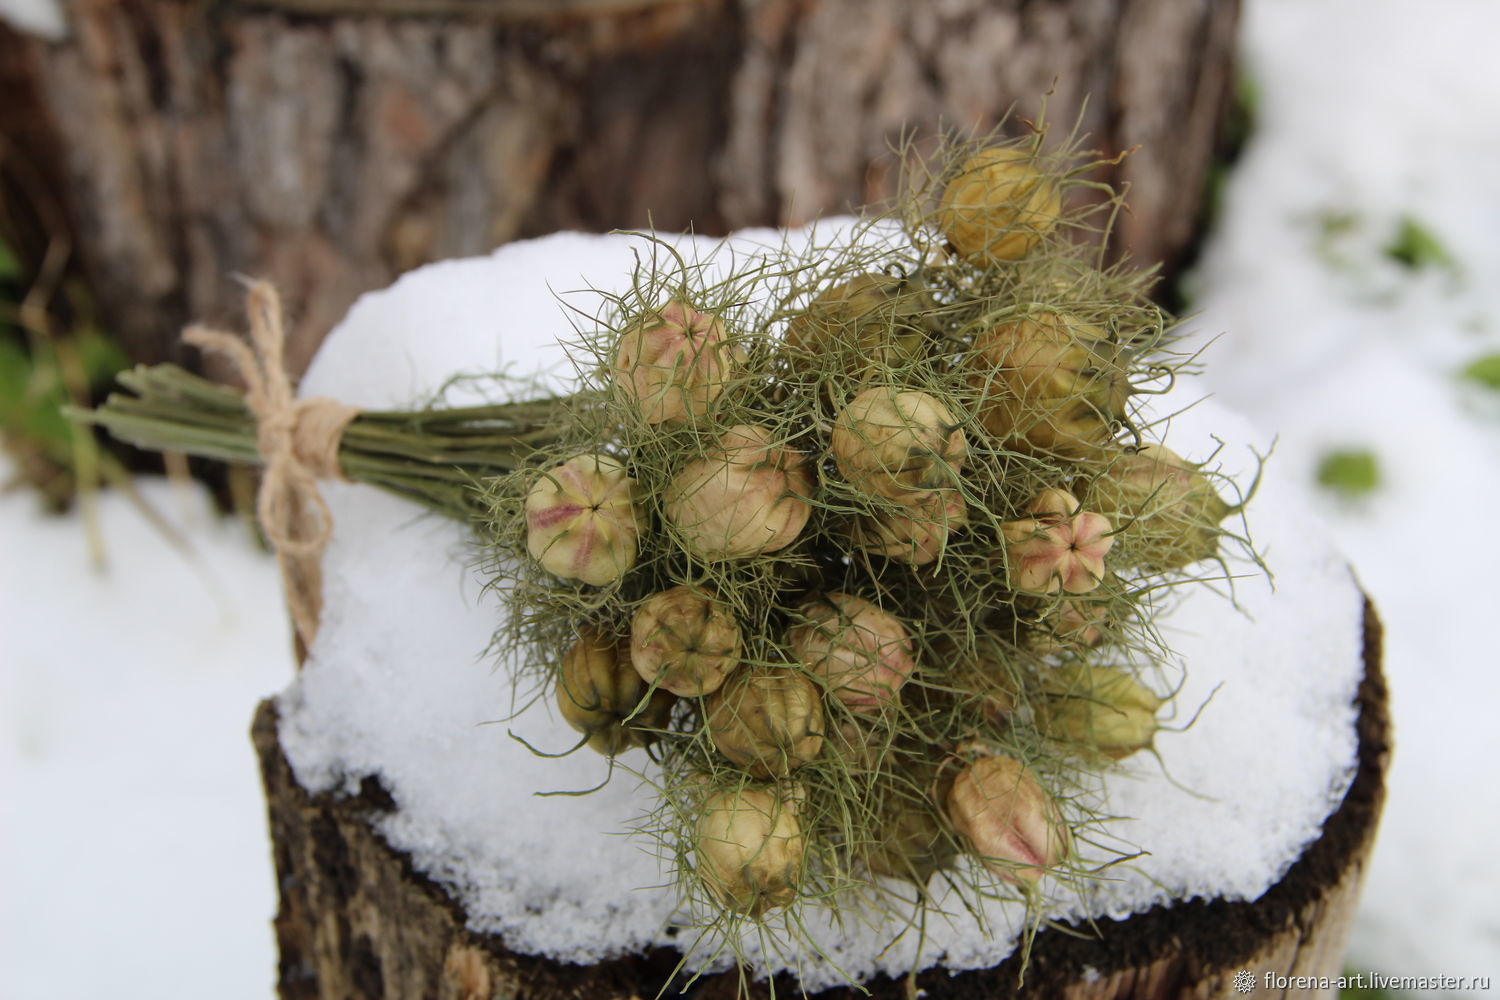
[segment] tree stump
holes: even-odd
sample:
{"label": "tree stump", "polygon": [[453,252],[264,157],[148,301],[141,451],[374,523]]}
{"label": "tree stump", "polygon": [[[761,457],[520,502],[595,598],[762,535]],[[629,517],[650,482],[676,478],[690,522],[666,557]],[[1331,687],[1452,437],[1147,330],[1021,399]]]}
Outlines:
{"label": "tree stump", "polygon": [[[281,955],[279,982],[282,1000],[412,998],[535,1000],[623,1000],[677,994],[684,981],[671,979],[677,954],[664,950],[584,967],[511,952],[498,937],[470,932],[463,907],[374,832],[371,820],[394,805],[376,780],[366,779],[358,796],[311,795],[297,784],[279,744],[276,703],[268,700],[259,707],[252,730],[267,791],[280,905],[275,924]],[[916,986],[928,1000],[971,1000],[1025,996],[1090,1000],[1304,996],[1318,991],[1268,987],[1265,972],[1288,977],[1337,976],[1384,798],[1384,776],[1390,752],[1390,726],[1381,661],[1381,630],[1372,606],[1365,604],[1364,675],[1358,693],[1358,772],[1341,805],[1279,883],[1254,902],[1191,901],[1119,921],[1101,920],[1067,934],[1050,928],[1037,935],[1021,987],[1019,959],[1014,956],[993,969],[956,973],[933,968],[916,976]],[[733,1000],[740,986],[738,976],[728,973],[702,977],[685,989],[696,1000]],[[909,982],[878,979],[865,985],[874,1000],[909,998]],[[818,992],[817,1000],[853,1000],[862,994],[849,987]],[[1233,976],[1242,969],[1256,976],[1253,992],[1236,989]],[[778,979],[777,996],[802,996],[795,981]],[[749,995],[757,1000],[772,995],[766,983],[754,983]]]}
{"label": "tree stump", "polygon": [[[986,132],[1014,105],[1013,131],[1049,91],[1048,120],[1062,134],[1075,122],[1105,156],[1140,148],[1098,179],[1130,186],[1131,213],[1120,219],[1114,251],[1172,267],[1198,231],[1207,175],[1228,103],[1237,2],[1183,0],[591,0],[230,0],[62,0],[71,33],[56,43],[0,26],[0,218],[29,219],[72,247],[100,311],[137,361],[180,360],[177,335],[186,322],[227,323],[238,314],[237,272],[273,280],[298,318],[287,360],[298,372],[355,297],[426,261],[484,253],[504,241],[564,229],[656,228],[718,234],[749,225],[795,225],[886,197],[898,180],[892,147],[910,132],[930,141],[939,126]],[[15,238],[35,266],[46,243]]]}

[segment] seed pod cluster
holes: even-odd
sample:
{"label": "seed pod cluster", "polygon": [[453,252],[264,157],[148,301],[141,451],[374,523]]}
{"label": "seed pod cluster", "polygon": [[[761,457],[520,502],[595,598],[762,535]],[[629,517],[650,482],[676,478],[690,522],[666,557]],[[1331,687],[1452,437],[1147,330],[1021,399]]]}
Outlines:
{"label": "seed pod cluster", "polygon": [[1191,581],[1224,545],[1222,478],[1153,441],[1131,412],[1136,386],[1172,370],[1162,313],[1145,297],[1146,279],[1099,267],[1081,234],[1100,214],[1070,193],[1083,167],[1033,141],[964,152],[903,205],[902,236],[806,254],[776,250],[716,283],[671,251],[649,257],[591,345],[601,373],[565,452],[524,481],[524,544],[512,547],[530,614],[517,627],[556,686],[558,711],[593,749],[612,756],[646,746],[661,767],[661,837],[675,848],[688,895],[714,916],[762,919],[832,885],[949,879],[1036,896],[1056,873],[1083,863],[1072,828],[1094,818],[1062,791],[1153,746],[1165,700],[1140,680],[1139,655],[1159,641],[1147,595]]}

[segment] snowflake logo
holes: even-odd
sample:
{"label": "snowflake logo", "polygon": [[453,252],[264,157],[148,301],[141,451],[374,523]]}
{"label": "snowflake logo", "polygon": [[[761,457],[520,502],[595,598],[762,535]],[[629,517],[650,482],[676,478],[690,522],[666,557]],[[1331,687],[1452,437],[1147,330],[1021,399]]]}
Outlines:
{"label": "snowflake logo", "polygon": [[1255,987],[1255,978],[1253,974],[1247,970],[1242,969],[1236,972],[1233,978],[1232,983],[1233,987],[1240,993],[1247,994],[1253,991]]}

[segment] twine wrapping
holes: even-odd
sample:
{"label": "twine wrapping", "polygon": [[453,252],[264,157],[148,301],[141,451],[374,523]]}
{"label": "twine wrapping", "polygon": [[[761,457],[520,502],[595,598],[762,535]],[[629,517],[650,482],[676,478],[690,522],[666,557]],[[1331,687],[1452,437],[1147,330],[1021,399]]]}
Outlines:
{"label": "twine wrapping", "polygon": [[345,479],[339,461],[340,439],[360,409],[328,398],[297,399],[284,366],[285,333],[280,299],[270,282],[250,281],[246,296],[250,343],[228,332],[191,326],[184,333],[185,342],[222,355],[234,364],[246,384],[245,401],[257,421],[257,446],[265,467],[257,496],[257,517],[277,556],[289,610],[303,650],[309,649],[317,631],[322,605],[321,560],[332,534],[332,514],[316,483],[321,478]]}

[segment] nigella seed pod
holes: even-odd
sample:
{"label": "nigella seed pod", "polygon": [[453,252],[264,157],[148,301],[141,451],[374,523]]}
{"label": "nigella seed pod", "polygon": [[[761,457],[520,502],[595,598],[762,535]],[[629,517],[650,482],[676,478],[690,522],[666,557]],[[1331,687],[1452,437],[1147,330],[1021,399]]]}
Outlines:
{"label": "nigella seed pod", "polygon": [[943,827],[942,819],[932,804],[888,795],[876,809],[875,839],[864,855],[871,873],[906,880],[924,887],[936,872],[950,865],[958,854],[951,836]]}
{"label": "nigella seed pod", "polygon": [[930,700],[935,698],[948,703],[956,702],[978,711],[989,723],[1000,724],[1016,712],[1020,701],[1020,686],[1015,669],[1006,662],[1007,654],[1001,644],[988,636],[977,636],[974,648],[963,648],[950,639],[941,639],[934,645],[932,662],[943,666],[928,686]]}
{"label": "nigella seed pod", "polygon": [[1088,503],[1120,524],[1122,546],[1139,564],[1151,569],[1178,569],[1216,554],[1222,532],[1218,524],[1232,511],[1198,467],[1162,445],[1150,444],[1115,458],[1088,490]]}
{"label": "nigella seed pod", "polygon": [[710,794],[703,803],[695,830],[696,873],[712,896],[729,911],[757,917],[771,909],[787,905],[795,899],[804,875],[805,844],[794,795],[783,794],[779,789],[750,787]]}
{"label": "nigella seed pod", "polygon": [[652,730],[664,729],[670,719],[672,696],[661,690],[655,692],[645,706],[639,705],[649,689],[630,664],[628,654],[617,640],[593,630],[583,630],[575,643],[563,657],[556,687],[556,701],[561,715],[570,726],[587,737],[587,745],[601,754],[612,756],[634,746],[644,746],[652,740]]}
{"label": "nigella seed pod", "polygon": [[531,488],[525,502],[528,553],[548,571],[560,577],[600,586],[616,581],[635,564],[643,521],[636,503],[637,486],[620,463],[605,455],[590,454],[576,457],[541,473]]}
{"label": "nigella seed pod", "polygon": [[979,266],[995,266],[1022,257],[1056,227],[1061,213],[1061,194],[1056,182],[1036,168],[1034,155],[1013,147],[983,149],[963,162],[943,191],[936,216],[937,225],[960,256]]}
{"label": "nigella seed pod", "polygon": [[999,325],[974,337],[973,349],[961,364],[969,384],[984,393],[978,409],[978,421],[991,436],[1018,450],[1070,459],[1098,457],[1114,436],[1116,426],[1125,414],[1129,385],[1116,348],[1102,330],[1065,314],[1049,310]]}
{"label": "nigella seed pod", "polygon": [[958,490],[935,490],[918,495],[918,499],[894,509],[884,509],[860,518],[855,528],[855,542],[864,552],[919,566],[933,562],[942,554],[952,533],[963,528],[968,522],[967,506]]}
{"label": "nigella seed pod", "polygon": [[763,669],[740,671],[709,697],[705,705],[705,725],[716,747],[726,758],[756,778],[782,778],[817,757],[823,746],[825,721],[818,686],[793,668]]}
{"label": "nigella seed pod", "polygon": [[1019,761],[1004,755],[983,756],[967,765],[954,779],[946,799],[948,817],[957,831],[966,839],[985,866],[1007,881],[1019,884],[1037,882],[1046,871],[1065,861],[1071,849],[1071,836],[1054,801],[1041,787],[1030,770]]}
{"label": "nigella seed pod", "polygon": [[727,340],[725,331],[717,316],[697,310],[681,299],[674,299],[635,322],[621,336],[611,368],[616,391],[638,407],[646,423],[676,422],[704,415],[730,379],[737,364],[743,361],[743,352]]}
{"label": "nigella seed pod", "polygon": [[1092,648],[1102,643],[1105,637],[1104,628],[1109,622],[1108,611],[1103,603],[1077,598],[1070,598],[1060,602],[1040,620],[1038,629],[1029,635],[1029,646],[1037,652],[1048,653]]}
{"label": "nigella seed pod", "polygon": [[787,638],[796,658],[809,672],[826,684],[830,693],[856,712],[874,712],[891,702],[915,670],[912,643],[906,628],[894,617],[863,598],[843,593],[830,593],[801,607],[802,623],[792,627]]}
{"label": "nigella seed pod", "polygon": [[928,393],[891,386],[875,386],[858,393],[836,418],[831,436],[831,448],[838,470],[852,486],[868,495],[913,502],[929,491],[954,487],[967,457],[967,440],[951,410]]}
{"label": "nigella seed pod", "polygon": [[857,381],[867,381],[881,370],[902,366],[920,355],[925,340],[924,315],[933,306],[927,294],[911,287],[907,280],[883,274],[862,274],[826,290],[812,300],[805,311],[789,320],[784,341],[784,356],[796,371],[826,367],[828,357],[836,358],[838,367]]}
{"label": "nigella seed pod", "polygon": [[1042,735],[1087,756],[1099,755],[1118,761],[1150,745],[1158,728],[1156,714],[1164,701],[1124,671],[1098,666],[1080,665],[1062,669],[1049,676],[1045,693],[1036,706],[1036,726]]}
{"label": "nigella seed pod", "polygon": [[813,476],[801,454],[776,443],[768,429],[752,425],[739,425],[729,428],[703,457],[688,462],[666,487],[663,510],[692,553],[711,562],[777,551],[792,543],[809,520]]}
{"label": "nigella seed pod", "polygon": [[1097,588],[1105,577],[1104,558],[1113,543],[1110,520],[1100,514],[1081,511],[1079,501],[1071,494],[1061,489],[1045,489],[1034,499],[1028,510],[1032,516],[1002,524],[1008,579],[1012,588],[1023,593],[1048,594],[1061,590],[1070,594],[1086,593]]}
{"label": "nigella seed pod", "polygon": [[741,648],[741,631],[730,609],[717,600],[696,592],[687,586],[678,586],[650,596],[636,611],[632,620],[630,655],[632,663],[642,678],[678,696],[691,697],[706,695],[719,688],[728,674],[738,665]]}

